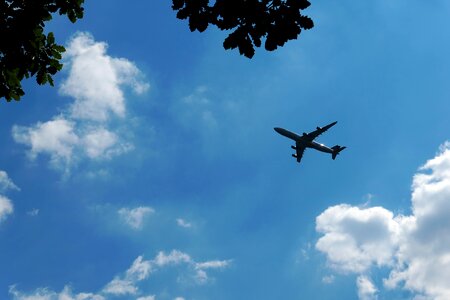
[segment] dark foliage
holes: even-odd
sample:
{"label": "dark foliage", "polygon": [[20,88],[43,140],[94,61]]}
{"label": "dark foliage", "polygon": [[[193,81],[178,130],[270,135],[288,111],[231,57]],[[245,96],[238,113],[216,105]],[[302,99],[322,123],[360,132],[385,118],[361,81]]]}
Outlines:
{"label": "dark foliage", "polygon": [[265,36],[265,49],[269,51],[275,50],[278,46],[282,46],[289,40],[296,39],[300,33],[302,29],[311,29],[313,26],[313,21],[308,17],[301,14],[301,10],[305,9],[311,4],[306,0],[216,0],[211,6],[208,0],[173,0],[172,8],[176,11],[178,19],[189,19],[189,30],[203,32],[211,24],[216,26],[222,30],[233,30],[224,41],[223,45],[225,49],[231,49],[238,48],[240,53],[251,59],[255,52],[254,46],[261,47],[261,39]]}
{"label": "dark foliage", "polygon": [[0,0],[0,97],[5,97],[7,101],[18,100],[24,95],[21,84],[22,79],[36,75],[37,84],[44,84],[48,83],[53,86],[52,76],[63,67],[60,61],[61,55],[65,50],[63,46],[56,44],[53,33],[44,34],[45,22],[52,19],[52,14],[57,12],[61,15],[66,15],[72,23],[83,17],[83,6],[84,0]]}

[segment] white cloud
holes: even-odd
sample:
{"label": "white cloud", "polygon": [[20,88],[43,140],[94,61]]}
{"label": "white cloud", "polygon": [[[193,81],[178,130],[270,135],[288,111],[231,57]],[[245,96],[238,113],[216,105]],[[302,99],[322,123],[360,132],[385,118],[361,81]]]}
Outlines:
{"label": "white cloud", "polygon": [[122,208],[118,210],[118,213],[121,218],[130,226],[134,229],[141,229],[143,226],[144,220],[146,216],[152,213],[154,213],[154,209],[150,207],[141,207],[143,206],[131,209],[127,208]]}
{"label": "white cloud", "polygon": [[77,33],[70,41],[64,58],[67,60],[70,68],[69,77],[65,80],[60,89],[61,93],[75,98],[75,101],[71,107],[71,114],[73,118],[100,121],[105,121],[110,118],[111,113],[121,118],[125,116],[125,99],[122,86],[129,86],[137,93],[143,93],[149,88],[148,84],[141,80],[142,75],[135,65],[131,62],[123,58],[114,58],[106,54],[107,44],[103,42],[95,42],[91,34],[85,33]]}
{"label": "white cloud", "polygon": [[322,278],[322,282],[326,284],[330,284],[334,282],[335,278],[335,276],[333,275],[328,275],[323,277]]}
{"label": "white cloud", "polygon": [[28,214],[26,215],[32,216],[33,216],[33,217],[38,215],[40,210],[36,208],[34,208],[26,213]]}
{"label": "white cloud", "polygon": [[173,250],[168,253],[161,251],[151,260],[144,260],[143,256],[138,257],[124,274],[124,276],[117,276],[104,287],[103,292],[104,293],[115,295],[136,295],[140,292],[137,286],[138,282],[142,281],[148,278],[151,274],[159,269],[171,266],[176,266],[183,265],[191,270],[192,274],[188,276],[194,280],[194,282],[201,285],[207,283],[210,279],[205,269],[221,269],[227,267],[232,260],[214,260],[198,263],[193,260],[188,254],[178,250]]}
{"label": "white cloud", "polygon": [[[13,213],[14,209],[13,203],[12,202],[8,197],[1,195],[0,196],[0,222],[4,221],[8,216],[9,215]],[[20,190],[13,182],[5,171],[0,170],[0,192],[5,192],[8,190]]]}
{"label": "white cloud", "polygon": [[208,88],[204,86],[200,86],[195,89],[195,91],[187,96],[183,97],[177,104],[176,102],[175,112],[179,121],[186,127],[192,127],[193,123],[197,124],[200,123],[202,129],[206,132],[213,130],[218,126],[218,122],[214,112],[215,106],[209,99],[207,95]]}
{"label": "white cloud", "polygon": [[98,127],[92,129],[85,134],[82,138],[82,145],[87,156],[92,159],[99,158],[110,158],[114,156],[119,155],[133,149],[132,144],[120,142],[119,137],[114,133],[102,127]]}
{"label": "white cloud", "polygon": [[377,298],[377,290],[375,286],[372,282],[367,276],[361,275],[362,276],[358,276],[356,283],[357,283],[357,290],[358,296],[360,300],[376,300]]}
{"label": "white cloud", "polygon": [[149,295],[151,296],[140,297],[135,300],[154,300],[156,299],[154,295]]}
{"label": "white cloud", "polygon": [[142,75],[138,68],[131,62],[123,58],[114,58],[106,54],[107,44],[103,42],[96,42],[89,33],[76,33],[68,43],[65,59],[69,74],[60,87],[61,94],[74,98],[74,102],[59,115],[54,117],[50,121],[40,122],[30,126],[23,126],[13,125],[12,134],[15,141],[30,147],[28,154],[32,160],[41,154],[49,155],[52,166],[67,172],[74,163],[80,159],[108,159],[134,149],[130,142],[124,142],[120,136],[112,130],[113,126],[111,122],[114,118],[124,124],[123,120],[126,116],[126,100],[124,94],[124,88],[128,86],[136,93],[140,94],[145,92],[149,87],[147,83],[142,80]]}
{"label": "white cloud", "polygon": [[393,252],[397,243],[397,238],[399,230],[399,225],[393,218],[393,214],[389,211],[381,207],[374,207],[362,209],[344,204],[330,207],[317,217],[316,222],[316,230],[324,234],[318,241],[316,245],[317,249],[325,253],[331,266],[340,271],[360,272],[364,272],[374,264],[381,266],[391,264]]}
{"label": "white cloud", "polygon": [[138,290],[138,288],[136,287],[134,282],[129,280],[116,278],[107,284],[103,290],[103,293],[115,295],[126,295],[130,294],[133,295],[137,294]]}
{"label": "white cloud", "polygon": [[173,265],[181,263],[191,263],[192,261],[191,257],[187,254],[177,250],[173,250],[168,254],[166,254],[162,251],[159,252],[155,258],[154,261],[155,264],[160,267],[167,265]]}
{"label": "white cloud", "polygon": [[231,260],[213,260],[209,261],[197,263],[194,263],[194,267],[196,270],[195,277],[195,281],[199,284],[203,284],[208,283],[209,279],[208,275],[205,270],[210,269],[220,269],[225,268],[229,266],[231,262]]}
{"label": "white cloud", "polygon": [[195,276],[195,281],[199,284],[206,284],[204,283],[208,282],[209,278],[207,274],[204,270],[199,269],[199,270],[196,271]]}
{"label": "white cloud", "polygon": [[231,262],[231,260],[212,260],[210,261],[209,261],[198,263],[195,264],[195,268],[198,269],[212,269],[223,268],[228,267]]}
{"label": "white cloud", "polygon": [[4,196],[0,195],[0,222],[6,219],[8,215],[12,214],[14,209],[13,210],[13,205],[11,201],[11,200]]}
{"label": "white cloud", "polygon": [[[39,288],[30,293],[25,293],[17,289],[15,285],[10,286],[9,292],[13,297],[14,300],[104,300],[112,298],[125,299],[148,300],[155,300],[156,296],[152,295],[143,296],[138,286],[142,281],[146,280],[155,272],[163,268],[183,265],[186,269],[177,269],[177,272],[181,273],[185,272],[190,273],[189,277],[193,278],[195,283],[200,284],[204,284],[210,280],[205,270],[206,269],[222,268],[228,265],[229,260],[225,261],[214,260],[201,263],[197,263],[187,254],[178,250],[173,250],[168,253],[161,251],[151,260],[145,260],[142,256],[138,256],[127,270],[120,275],[117,275],[97,293],[83,293],[73,294],[71,289],[68,285],[59,293],[47,288]],[[183,300],[182,296],[174,299],[177,300]]]}
{"label": "white cloud", "polygon": [[20,190],[9,177],[7,173],[5,171],[1,170],[0,171],[0,191],[3,192],[4,192],[11,189],[14,190]]}
{"label": "white cloud", "polygon": [[397,254],[398,264],[385,283],[387,287],[393,288],[403,283],[405,288],[417,291],[424,291],[425,295],[437,299],[450,299],[450,287],[449,283],[450,273],[450,153],[450,143],[445,143],[437,157],[430,160],[422,167],[420,171],[428,171],[428,173],[419,173],[414,176],[412,187],[412,207],[413,215],[401,219],[403,234],[399,250]]}
{"label": "white cloud", "polygon": [[225,268],[229,266],[232,260],[213,260],[202,262],[197,262],[194,260],[187,254],[178,250],[173,250],[167,254],[163,252],[159,252],[158,254],[152,262],[156,266],[161,267],[169,265],[175,265],[184,264],[191,268],[195,271],[191,278],[198,284],[204,284],[209,281],[209,277],[206,271],[208,269],[221,269]]}
{"label": "white cloud", "polygon": [[[352,207],[348,205],[340,205],[328,208],[317,219],[317,230],[324,234],[317,242],[316,248],[325,253],[331,266],[338,270],[363,274],[372,266],[387,266],[392,269],[388,278],[384,279],[384,287],[392,289],[400,287],[416,292],[417,296],[439,300],[450,299],[450,287],[448,279],[450,278],[450,213],[450,143],[446,142],[441,148],[441,152],[434,158],[428,161],[413,178],[412,191],[412,215],[408,216],[399,215],[395,217],[392,212],[380,207],[364,208]],[[364,278],[360,277],[358,282],[362,286],[369,286]]]}
{"label": "white cloud", "polygon": [[141,281],[148,278],[152,269],[150,261],[143,260],[143,256],[138,256],[128,270],[126,271],[123,279],[117,277],[107,284],[103,290],[103,294],[104,293],[116,295],[136,295],[138,292],[137,282]]}
{"label": "white cloud", "polygon": [[14,125],[12,129],[12,135],[16,142],[24,144],[31,147],[29,154],[30,158],[33,159],[40,153],[44,153],[49,154],[52,162],[57,165],[61,163],[70,163],[74,148],[79,142],[79,137],[75,133],[74,122],[67,120],[60,116],[58,116],[52,120],[43,123],[39,122],[36,125],[28,127],[18,126]]}
{"label": "white cloud", "polygon": [[192,226],[192,224],[181,218],[177,218],[176,220],[177,224],[181,227],[187,228],[191,228]]}
{"label": "white cloud", "polygon": [[65,286],[63,290],[59,293],[53,291],[47,288],[38,288],[33,292],[28,294],[17,290],[15,285],[9,287],[9,292],[13,297],[14,300],[106,300],[103,296],[90,293],[81,293],[73,295],[69,286]]}
{"label": "white cloud", "polygon": [[131,267],[127,270],[126,274],[126,278],[128,279],[140,281],[146,279],[149,275],[151,271],[151,265],[150,261],[144,261],[142,256],[139,256],[133,263]]}
{"label": "white cloud", "polygon": [[9,292],[13,297],[14,300],[50,300],[55,299],[56,296],[57,298],[57,293],[51,291],[46,288],[40,288],[35,291],[31,294],[26,294],[17,290],[15,285],[9,287]]}

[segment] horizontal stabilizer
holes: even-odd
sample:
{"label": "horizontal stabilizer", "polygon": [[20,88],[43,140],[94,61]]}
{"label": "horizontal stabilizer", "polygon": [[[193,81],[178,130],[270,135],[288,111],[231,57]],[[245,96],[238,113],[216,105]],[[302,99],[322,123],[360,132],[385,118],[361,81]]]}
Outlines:
{"label": "horizontal stabilizer", "polygon": [[333,150],[332,155],[332,159],[334,160],[339,153],[347,147],[343,146],[345,147],[338,146],[340,145],[336,145],[331,148]]}

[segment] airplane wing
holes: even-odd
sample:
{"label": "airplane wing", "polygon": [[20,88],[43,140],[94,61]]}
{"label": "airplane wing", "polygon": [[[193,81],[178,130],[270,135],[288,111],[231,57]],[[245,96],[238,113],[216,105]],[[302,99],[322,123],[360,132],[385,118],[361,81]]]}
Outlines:
{"label": "airplane wing", "polygon": [[298,163],[300,163],[301,160],[304,152],[305,151],[305,147],[301,145],[297,141],[296,146],[296,156],[295,156]]}
{"label": "airplane wing", "polygon": [[318,128],[314,131],[307,134],[304,134],[304,138],[305,136],[309,141],[313,141],[315,139],[320,135],[326,131],[337,123],[337,121],[335,121],[323,127],[316,127]]}

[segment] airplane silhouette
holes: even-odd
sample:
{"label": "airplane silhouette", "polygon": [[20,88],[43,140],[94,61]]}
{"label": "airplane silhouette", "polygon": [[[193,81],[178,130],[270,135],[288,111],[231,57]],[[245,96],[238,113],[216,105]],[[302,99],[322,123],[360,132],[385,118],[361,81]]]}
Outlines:
{"label": "airplane silhouette", "polygon": [[333,161],[339,153],[346,148],[336,145],[330,148],[322,144],[318,143],[314,141],[317,137],[326,131],[337,123],[336,121],[323,127],[317,127],[316,130],[309,133],[305,133],[301,136],[295,133],[282,128],[276,127],[274,129],[276,132],[295,141],[296,145],[290,147],[296,151],[296,153],[291,155],[296,159],[299,164],[306,148],[312,148],[322,152],[331,153]]}

